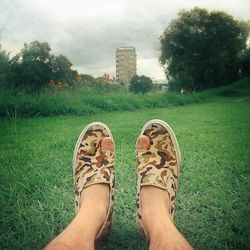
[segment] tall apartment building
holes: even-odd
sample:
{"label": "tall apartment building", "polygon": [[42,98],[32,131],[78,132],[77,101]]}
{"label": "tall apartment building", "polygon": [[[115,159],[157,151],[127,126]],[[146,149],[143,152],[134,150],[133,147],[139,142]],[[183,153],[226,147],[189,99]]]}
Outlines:
{"label": "tall apartment building", "polygon": [[122,84],[123,84],[128,87],[129,83],[131,79],[136,73],[136,53],[135,48],[129,47],[121,47],[116,49],[116,79],[117,77],[119,83]]}

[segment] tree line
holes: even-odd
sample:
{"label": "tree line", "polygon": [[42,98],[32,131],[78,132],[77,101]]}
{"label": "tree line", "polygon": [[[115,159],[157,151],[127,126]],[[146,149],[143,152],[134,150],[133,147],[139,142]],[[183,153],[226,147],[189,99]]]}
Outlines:
{"label": "tree line", "polygon": [[[249,41],[250,22],[236,20],[231,16],[224,12],[220,11],[209,11],[205,9],[195,8],[189,11],[184,10],[179,13],[177,18],[171,21],[164,31],[160,38],[161,52],[159,60],[164,69],[171,90],[179,92],[183,90],[187,92],[197,91],[229,84],[243,76],[250,76],[250,49],[247,45],[247,38]],[[0,83],[20,87],[27,87],[37,90],[44,88],[48,83],[61,82],[70,85],[77,81],[83,82],[90,85],[102,82],[112,82],[112,79],[107,79],[108,73],[102,77],[94,78],[93,76],[86,74],[79,75],[77,71],[72,69],[72,64],[67,57],[62,55],[56,56],[51,53],[51,48],[47,42],[34,41],[28,44],[24,44],[24,48],[18,54],[11,58],[9,53],[0,48]],[[152,89],[152,81],[149,77],[136,75],[131,79],[129,90],[135,93],[146,93]]]}
{"label": "tree line", "polygon": [[[115,78],[106,73],[102,76],[96,78],[88,74],[80,74],[75,70],[72,69],[72,64],[66,56],[62,55],[56,56],[51,53],[51,48],[47,42],[34,41],[28,44],[25,43],[23,48],[20,53],[11,58],[10,53],[5,51],[0,48],[0,79],[1,85],[11,86],[28,89],[35,91],[43,89],[45,86],[56,87],[56,86],[60,88],[64,86],[69,86],[75,83],[82,83],[87,87],[93,87],[103,85],[108,85],[115,82]],[[152,89],[152,80],[148,77],[135,75],[131,80],[129,91],[136,93],[146,93]]]}
{"label": "tree line", "polygon": [[13,85],[17,87],[28,87],[34,90],[38,90],[41,89],[52,80],[58,82],[63,82],[69,84],[71,84],[73,80],[75,80],[78,75],[77,71],[72,69],[72,64],[67,57],[62,55],[56,56],[51,53],[51,48],[47,42],[34,41],[28,44],[25,43],[23,48],[20,53],[11,58],[10,57],[10,53],[5,51],[0,48],[0,79],[1,83],[6,83],[9,85]]}

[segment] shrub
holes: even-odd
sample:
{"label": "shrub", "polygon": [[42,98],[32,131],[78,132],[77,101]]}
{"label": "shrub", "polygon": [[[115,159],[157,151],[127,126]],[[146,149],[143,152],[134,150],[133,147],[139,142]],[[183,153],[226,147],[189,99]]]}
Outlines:
{"label": "shrub", "polygon": [[134,75],[131,80],[130,82],[129,89],[131,92],[136,93],[134,94],[140,93],[144,94],[148,92],[152,89],[152,82],[151,78],[148,77],[143,75],[142,76]]}

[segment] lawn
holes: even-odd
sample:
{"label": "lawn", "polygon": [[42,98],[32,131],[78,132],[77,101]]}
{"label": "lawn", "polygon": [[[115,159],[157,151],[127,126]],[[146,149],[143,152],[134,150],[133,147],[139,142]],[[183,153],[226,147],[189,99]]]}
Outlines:
{"label": "lawn", "polygon": [[136,173],[135,168],[135,141],[143,124],[150,119],[157,118],[167,121],[173,128],[179,141],[183,158],[175,219],[177,226],[196,249],[248,249],[250,242],[249,172],[250,152],[250,118],[249,113],[250,103],[249,98],[220,98],[213,102],[161,109],[143,109],[131,112],[121,112],[82,116],[68,116],[25,118],[1,118],[0,123],[0,184],[1,188],[0,197],[1,206],[0,225],[0,249],[41,249],[70,222],[74,215],[71,160],[75,142],[84,126],[93,121],[103,121],[111,128],[116,144],[116,204],[114,216],[114,227],[108,242],[101,249],[113,250],[118,249],[146,249],[145,240],[136,232],[135,215],[136,210],[135,203]]}

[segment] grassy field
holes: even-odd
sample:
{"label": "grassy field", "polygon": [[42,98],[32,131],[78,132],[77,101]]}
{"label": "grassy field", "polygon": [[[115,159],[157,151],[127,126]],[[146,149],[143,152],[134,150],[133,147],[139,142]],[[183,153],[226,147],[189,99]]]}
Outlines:
{"label": "grassy field", "polygon": [[114,216],[114,227],[108,243],[101,248],[113,250],[118,249],[146,249],[145,240],[136,232],[135,217],[135,195],[136,179],[134,149],[136,139],[143,124],[150,119],[159,118],[168,122],[174,130],[179,141],[183,159],[175,220],[178,227],[196,249],[248,249],[250,242],[249,172],[250,152],[250,118],[249,114],[250,102],[249,98],[221,98],[214,102],[162,109],[143,109],[132,112],[121,112],[82,116],[70,116],[23,118],[16,119],[11,116],[0,120],[0,184],[1,188],[0,197],[1,206],[0,227],[0,249],[41,249],[70,222],[74,215],[71,160],[75,142],[84,126],[93,121],[103,121],[111,128],[116,144],[116,169],[117,177],[116,206]]}

